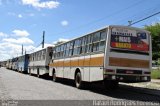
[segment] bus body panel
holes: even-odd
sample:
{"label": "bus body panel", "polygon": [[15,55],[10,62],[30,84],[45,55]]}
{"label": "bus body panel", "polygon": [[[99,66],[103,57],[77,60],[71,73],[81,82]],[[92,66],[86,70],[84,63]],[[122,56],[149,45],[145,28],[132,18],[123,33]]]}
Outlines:
{"label": "bus body panel", "polygon": [[[56,64],[56,68],[55,72],[56,70],[56,75],[59,77],[63,78],[64,76],[63,71],[64,73],[64,66],[63,68],[64,64],[64,59],[58,59],[60,60],[55,60],[54,63]],[[67,69],[67,71],[68,71],[68,70]]]}
{"label": "bus body panel", "polygon": [[81,60],[82,63],[83,61],[83,65],[81,62],[82,65],[83,71],[84,74],[83,75],[83,80],[86,81],[90,82],[90,67],[87,65],[90,64],[90,60],[91,56],[89,55],[86,56],[82,57],[83,58],[79,60]]}
{"label": "bus body panel", "polygon": [[90,79],[91,83],[93,81],[99,81],[103,80],[103,69],[104,65],[103,67],[104,63],[104,54],[93,54],[95,55],[91,55],[90,64],[89,68],[90,66]]}

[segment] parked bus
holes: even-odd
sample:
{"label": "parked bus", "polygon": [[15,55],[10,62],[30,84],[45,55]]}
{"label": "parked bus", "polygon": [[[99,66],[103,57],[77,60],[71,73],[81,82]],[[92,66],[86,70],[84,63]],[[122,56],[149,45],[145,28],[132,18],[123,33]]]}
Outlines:
{"label": "parked bus", "polygon": [[12,61],[12,68],[11,69],[16,71],[18,68],[18,58],[16,57],[17,58],[13,58]]}
{"label": "parked bus", "polygon": [[7,61],[1,61],[0,64],[1,62],[1,67],[6,67],[6,65]]}
{"label": "parked bus", "polygon": [[90,82],[103,81],[106,87],[110,88],[114,88],[118,87],[118,82],[143,82],[150,81],[151,67],[152,54],[151,41],[151,37],[149,32],[145,30],[137,28],[125,26],[118,26],[112,25],[107,27],[106,27],[90,33],[62,44],[55,46],[52,53],[53,54],[52,59],[49,65],[49,75],[53,77],[53,81],[57,81],[57,78],[63,78],[75,80],[75,84],[77,88],[81,88],[84,86],[84,82]]}
{"label": "parked bus", "polygon": [[28,72],[31,74],[36,74],[38,78],[39,77],[41,76],[39,75],[47,75],[49,72],[49,64],[51,57],[50,52],[51,54],[52,48],[53,47],[48,47],[46,48],[33,53],[29,54],[29,59]]}
{"label": "parked bus", "polygon": [[12,59],[8,59],[6,64],[6,68],[9,69],[13,68],[12,67]]}
{"label": "parked bus", "polygon": [[28,68],[29,58],[29,54],[24,54],[26,55],[19,56],[18,59],[18,66],[17,70],[20,72],[24,73],[28,73]]}

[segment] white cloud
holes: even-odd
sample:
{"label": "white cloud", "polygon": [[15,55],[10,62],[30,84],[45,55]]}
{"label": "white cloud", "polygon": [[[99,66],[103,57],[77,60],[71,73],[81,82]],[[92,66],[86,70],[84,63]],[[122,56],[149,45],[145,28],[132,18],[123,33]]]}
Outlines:
{"label": "white cloud", "polygon": [[13,30],[15,31],[11,31],[13,32],[15,36],[19,36],[24,37],[31,35],[25,30]]}
{"label": "white cloud", "polygon": [[1,41],[7,42],[19,44],[34,44],[34,43],[31,39],[24,37],[16,39],[12,38],[5,38]]}
{"label": "white cloud", "polygon": [[18,14],[18,17],[20,18],[24,17],[20,14]]}
{"label": "white cloud", "polygon": [[[0,43],[0,58],[1,56],[0,60],[4,60],[13,58],[14,57],[20,56],[22,52],[21,50],[22,50],[22,45],[20,44],[16,44],[9,42],[2,42],[4,43]],[[31,45],[27,45],[26,47],[26,44],[23,48],[24,48],[24,53],[26,49],[26,51],[28,51],[32,49],[35,49],[35,47]]]}
{"label": "white cloud", "polygon": [[7,37],[8,35],[2,32],[0,32],[0,37]]}
{"label": "white cloud", "polygon": [[22,4],[25,5],[30,5],[36,8],[46,8],[50,9],[57,8],[58,7],[60,3],[56,1],[50,1],[40,2],[40,0],[22,0]]}
{"label": "white cloud", "polygon": [[68,21],[65,20],[61,22],[62,27],[63,26],[67,26],[69,24]]}
{"label": "white cloud", "polygon": [[[0,43],[0,58],[1,56],[0,61],[3,60],[1,61],[5,60],[10,59],[14,57],[16,57],[22,55],[22,51],[21,52],[22,48],[22,44],[17,44],[10,42],[4,42]],[[25,50],[27,54],[29,54],[42,49],[41,44],[39,47],[35,47],[32,45],[24,45],[23,48],[24,48],[24,52],[23,53],[25,53]],[[44,47],[45,48],[49,46],[53,46],[52,47],[55,45],[51,44],[46,44],[45,42]]]}
{"label": "white cloud", "polygon": [[58,41],[54,41],[53,44],[56,44],[58,42],[65,42],[69,41],[69,39],[59,38]]}

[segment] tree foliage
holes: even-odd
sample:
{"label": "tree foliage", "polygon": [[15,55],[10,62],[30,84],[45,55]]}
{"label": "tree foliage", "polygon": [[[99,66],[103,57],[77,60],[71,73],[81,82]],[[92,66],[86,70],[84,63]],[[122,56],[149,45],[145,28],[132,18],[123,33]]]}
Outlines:
{"label": "tree foliage", "polygon": [[151,32],[152,40],[152,59],[154,60],[158,60],[156,59],[160,58],[160,23],[157,23],[153,25],[148,25],[150,26],[147,25],[143,28]]}

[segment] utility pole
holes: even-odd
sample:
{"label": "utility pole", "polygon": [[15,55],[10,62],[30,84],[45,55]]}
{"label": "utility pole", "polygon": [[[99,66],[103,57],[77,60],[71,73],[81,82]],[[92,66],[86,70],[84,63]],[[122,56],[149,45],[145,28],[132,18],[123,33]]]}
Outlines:
{"label": "utility pole", "polygon": [[130,24],[127,26],[131,26],[132,25],[132,21],[131,20],[127,22]]}
{"label": "utility pole", "polygon": [[22,45],[22,56],[23,54],[23,43]]}
{"label": "utility pole", "polygon": [[42,48],[44,48],[44,44],[45,36],[45,31],[43,31],[43,37],[42,44]]}

